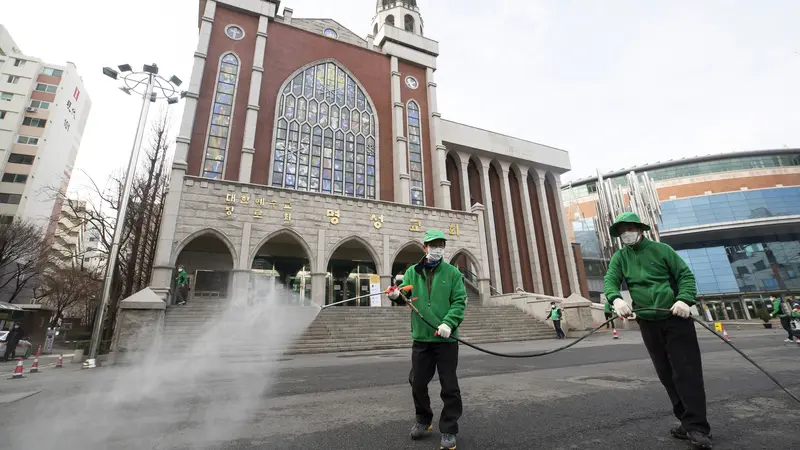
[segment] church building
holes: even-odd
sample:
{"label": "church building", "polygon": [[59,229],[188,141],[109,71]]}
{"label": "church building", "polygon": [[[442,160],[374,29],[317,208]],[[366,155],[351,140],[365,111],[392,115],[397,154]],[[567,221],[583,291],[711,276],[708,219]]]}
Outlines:
{"label": "church building", "polygon": [[[440,228],[449,237],[445,259],[461,268],[469,290],[478,298],[522,290],[565,298],[580,289],[562,207],[560,176],[571,168],[567,151],[447,120],[447,105],[438,103],[436,75],[439,45],[423,22],[424,0],[364,0],[364,8],[376,8],[373,22],[354,32],[332,19],[294,17],[290,0],[200,0],[199,37],[164,210],[151,287],[168,304],[174,301],[176,265],[183,264],[190,276],[191,296],[224,298],[232,295],[232,286],[262,277],[285,286],[291,294],[290,303],[325,305],[390,285],[394,276],[422,258],[422,234],[429,228]],[[354,302],[351,306],[389,306],[387,298]]]}

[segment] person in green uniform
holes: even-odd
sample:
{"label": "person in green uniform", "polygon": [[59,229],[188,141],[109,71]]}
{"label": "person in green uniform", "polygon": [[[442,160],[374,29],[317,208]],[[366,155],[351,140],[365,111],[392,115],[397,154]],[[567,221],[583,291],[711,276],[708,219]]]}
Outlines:
{"label": "person in green uniform", "polygon": [[612,319],[609,323],[606,323],[606,328],[615,328],[613,318],[612,320],[613,315],[614,311],[611,300],[606,300],[605,304],[604,305],[604,315],[606,320]]}
{"label": "person in green uniform", "polygon": [[555,301],[552,301],[550,305],[550,309],[547,313],[547,317],[546,320],[553,320],[554,328],[556,332],[556,339],[563,339],[566,337],[561,327],[561,322],[563,315],[561,309],[557,305]]}
{"label": "person in green uniform", "polygon": [[441,324],[434,330],[415,314],[411,315],[412,355],[412,368],[409,376],[416,413],[416,421],[410,433],[411,439],[419,439],[432,429],[433,414],[428,393],[428,385],[438,369],[443,407],[439,423],[442,449],[455,449],[458,430],[458,420],[462,414],[462,400],[457,377],[458,343],[452,337],[458,337],[458,327],[463,321],[467,295],[461,272],[443,260],[446,243],[445,235],[441,230],[431,229],[425,233],[423,240],[425,257],[406,271],[399,286],[390,289],[387,297],[394,302],[404,304],[404,300],[400,299],[401,291],[406,286],[413,287],[408,297],[414,299],[414,304],[425,319],[434,324]]}
{"label": "person in green uniform", "polygon": [[186,303],[186,299],[188,295],[188,275],[185,270],[183,265],[177,265],[178,273],[176,279],[176,283],[177,305],[183,305]]}
{"label": "person in green uniform", "polygon": [[771,317],[777,317],[780,321],[782,327],[786,330],[788,334],[788,338],[783,341],[785,342],[794,342],[793,335],[791,328],[791,316],[784,311],[784,303],[781,298],[771,294],[770,298],[773,308],[771,315]]}
{"label": "person in green uniform", "polygon": [[706,396],[704,385],[701,356],[694,323],[690,318],[691,306],[695,304],[696,288],[695,278],[689,267],[669,245],[649,240],[642,235],[651,228],[634,213],[626,212],[619,215],[610,228],[610,236],[621,239],[624,246],[612,256],[604,282],[604,293],[620,317],[630,317],[634,312],[620,293],[620,285],[624,279],[630,291],[634,309],[649,308],[660,308],[668,311],[637,311],[636,315],[643,339],[658,376],[671,401],[674,414],[682,424],[670,430],[673,437],[690,441],[695,448],[712,449],[712,437],[706,415]]}

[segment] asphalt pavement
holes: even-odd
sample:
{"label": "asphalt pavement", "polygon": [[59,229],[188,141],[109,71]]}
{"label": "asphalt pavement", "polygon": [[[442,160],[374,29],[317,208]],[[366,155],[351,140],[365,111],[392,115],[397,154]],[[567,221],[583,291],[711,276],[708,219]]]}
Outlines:
{"label": "asphalt pavement", "polygon": [[[269,363],[224,364],[214,372],[188,365],[175,372],[137,371],[129,367],[105,367],[82,371],[76,363],[59,370],[49,368],[20,380],[0,379],[0,448],[77,450],[82,449],[226,449],[438,449],[438,425],[427,439],[415,442],[406,437],[413,420],[413,404],[408,383],[409,349],[360,353],[292,356]],[[596,335],[562,353],[531,359],[507,359],[484,355],[462,346],[458,369],[465,411],[460,423],[458,449],[583,449],[606,448],[643,449],[687,449],[687,443],[669,438],[668,429],[677,423],[637,332],[631,331],[614,341],[608,334]],[[709,413],[716,449],[800,448],[800,406],[779,390],[768,378],[716,338],[700,330]],[[750,330],[732,333],[732,341],[800,397],[800,346],[782,343],[783,335],[775,330]],[[548,350],[569,341],[551,340],[488,345],[495,350],[515,352]],[[441,411],[438,382],[435,378],[430,387],[435,413]]]}

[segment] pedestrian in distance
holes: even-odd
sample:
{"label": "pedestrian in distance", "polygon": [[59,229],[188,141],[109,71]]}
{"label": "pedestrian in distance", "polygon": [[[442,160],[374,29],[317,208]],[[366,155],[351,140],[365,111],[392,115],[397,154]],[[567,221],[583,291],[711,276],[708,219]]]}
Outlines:
{"label": "pedestrian in distance", "polygon": [[15,355],[15,350],[20,340],[22,340],[24,336],[24,331],[18,322],[14,322],[11,329],[6,336],[6,347],[1,361],[6,362]]}
{"label": "pedestrian in distance", "polygon": [[556,333],[556,339],[563,339],[566,337],[561,327],[562,313],[561,309],[557,305],[555,301],[551,301],[550,308],[546,313],[546,320],[552,320],[553,322]]}
{"label": "pedestrian in distance", "polygon": [[408,295],[423,317],[431,323],[440,325],[434,330],[415,314],[411,316],[412,354],[412,366],[409,377],[416,414],[416,421],[409,434],[412,439],[420,439],[432,430],[433,413],[428,392],[428,385],[438,370],[443,406],[439,422],[439,429],[442,434],[440,449],[455,449],[459,418],[462,414],[462,400],[457,376],[458,344],[453,338],[458,336],[458,327],[463,320],[466,303],[466,291],[461,272],[443,260],[446,243],[445,235],[441,230],[431,229],[425,233],[423,240],[425,255],[420,262],[410,267],[405,273],[399,286],[389,289],[388,296],[395,303],[406,304],[400,297],[402,289],[410,285],[411,291]]}
{"label": "pedestrian in distance", "polygon": [[176,281],[177,305],[185,305],[188,294],[188,275],[185,270],[183,265],[177,265],[178,273]]}
{"label": "pedestrian in distance", "polygon": [[[770,301],[772,302],[773,310],[770,317],[777,317],[779,320],[783,329],[788,333],[788,338],[783,341],[786,342],[794,342],[791,326],[791,316],[784,309],[784,301],[779,297],[774,294],[770,296]],[[786,306],[788,309],[788,302]]]}
{"label": "pedestrian in distance", "polygon": [[604,306],[604,315],[606,320],[612,319],[612,320],[605,325],[607,329],[611,328],[614,329],[615,327],[613,319],[614,310],[612,304],[611,300],[606,300]]}
{"label": "pedestrian in distance", "polygon": [[[703,377],[701,356],[694,323],[691,319],[691,305],[695,305],[696,287],[695,278],[688,266],[669,245],[648,240],[642,233],[651,229],[635,213],[627,212],[619,215],[610,227],[610,236],[620,238],[624,246],[612,256],[604,281],[604,293],[620,317],[629,317],[639,308],[658,308],[670,311],[636,311],[636,317],[644,342],[657,374],[671,401],[674,415],[682,423],[669,431],[674,438],[690,441],[694,448],[712,449],[712,437],[706,415],[706,396]],[[633,311],[620,294],[620,286],[623,280],[627,281],[633,304]]]}

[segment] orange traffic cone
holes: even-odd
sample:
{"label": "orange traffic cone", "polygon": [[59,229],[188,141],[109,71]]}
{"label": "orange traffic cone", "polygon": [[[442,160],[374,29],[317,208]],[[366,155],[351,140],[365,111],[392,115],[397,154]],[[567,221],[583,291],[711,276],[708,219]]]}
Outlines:
{"label": "orange traffic cone", "polygon": [[55,368],[63,368],[63,354],[62,354],[58,356],[57,362]]}
{"label": "orange traffic cone", "polygon": [[24,378],[24,371],[23,362],[22,358],[19,358],[18,361],[17,365],[12,375],[11,379],[15,379]]}
{"label": "orange traffic cone", "polygon": [[723,338],[726,340],[724,341],[730,342],[729,336],[726,330],[723,327]]}
{"label": "orange traffic cone", "polygon": [[613,339],[619,339],[619,336],[615,327],[613,330]]}
{"label": "orange traffic cone", "polygon": [[39,371],[39,366],[38,357],[35,356],[34,359],[31,369],[30,368],[29,373],[38,373]]}

